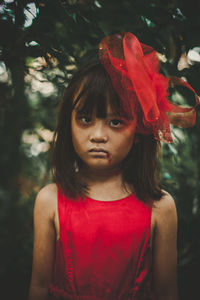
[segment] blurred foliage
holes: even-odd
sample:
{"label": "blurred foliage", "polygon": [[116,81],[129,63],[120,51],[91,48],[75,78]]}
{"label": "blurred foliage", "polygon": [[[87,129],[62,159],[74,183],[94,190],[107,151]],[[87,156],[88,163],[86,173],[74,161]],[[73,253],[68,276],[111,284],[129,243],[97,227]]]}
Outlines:
{"label": "blurred foliage", "polygon": [[[196,46],[200,46],[200,27],[199,14],[200,2],[194,0],[188,1],[173,0],[169,1],[147,0],[124,1],[114,0],[62,0],[58,1],[48,0],[40,0],[32,1],[24,0],[16,1],[0,0],[0,138],[1,142],[0,153],[0,231],[1,235],[0,244],[2,262],[0,269],[1,295],[3,299],[14,299],[16,295],[20,299],[26,299],[30,278],[32,258],[32,238],[33,234],[32,221],[33,205],[36,194],[41,187],[51,181],[50,164],[50,147],[52,134],[56,121],[57,106],[69,78],[76,67],[97,55],[98,44],[103,36],[121,31],[129,31],[134,33],[141,41],[154,47],[164,58],[161,64],[161,71],[166,75],[175,75],[186,78],[195,90],[200,93],[199,88],[200,68],[199,63],[189,67],[177,68],[181,58],[187,54],[188,50]],[[172,194],[176,201],[179,220],[179,287],[181,299],[200,299],[197,274],[200,266],[200,181],[200,142],[199,138],[200,129],[199,112],[196,126],[190,129],[182,130],[174,129],[175,143],[168,145],[163,145],[162,162],[162,180],[164,188]],[[172,89],[172,100],[190,104],[194,104],[194,96],[189,92],[180,88]]]}

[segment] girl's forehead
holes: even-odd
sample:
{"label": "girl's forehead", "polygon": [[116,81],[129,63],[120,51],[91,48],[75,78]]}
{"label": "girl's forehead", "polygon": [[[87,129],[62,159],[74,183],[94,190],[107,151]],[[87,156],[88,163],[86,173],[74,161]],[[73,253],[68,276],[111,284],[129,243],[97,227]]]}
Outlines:
{"label": "girl's forehead", "polygon": [[72,101],[72,105],[76,112],[91,115],[96,115],[97,117],[104,118],[108,116],[119,116],[130,120],[131,119],[135,118],[129,108],[124,106],[122,101],[118,95],[114,91],[113,87],[107,86],[105,84],[104,88],[99,89],[99,87],[95,87],[95,85],[93,85],[87,80],[83,80],[80,84],[74,94]]}
{"label": "girl's forehead", "polygon": [[116,112],[116,110],[114,110],[109,102],[107,102],[106,112],[107,116],[107,117],[111,117],[115,116],[120,115],[120,112]]}
{"label": "girl's forehead", "polygon": [[93,118],[104,119],[123,119],[129,121],[131,121],[136,120],[135,116],[131,116],[123,112],[122,113],[115,111],[117,110],[112,109],[111,105],[108,102],[105,114],[99,114],[97,107],[94,107],[92,111],[88,112],[83,109],[80,109],[79,106],[75,107],[74,109],[74,113],[78,115],[86,115]]}
{"label": "girl's forehead", "polygon": [[[117,111],[113,109],[109,103],[107,103],[106,106],[106,117],[108,117],[119,116],[120,114],[119,112],[115,112]],[[79,113],[83,113],[82,112],[84,113],[84,109],[83,110],[82,106],[80,102],[82,101],[80,100],[76,105],[74,108],[75,112]],[[93,107],[92,111],[91,112],[94,116],[98,114],[97,109],[97,107]]]}

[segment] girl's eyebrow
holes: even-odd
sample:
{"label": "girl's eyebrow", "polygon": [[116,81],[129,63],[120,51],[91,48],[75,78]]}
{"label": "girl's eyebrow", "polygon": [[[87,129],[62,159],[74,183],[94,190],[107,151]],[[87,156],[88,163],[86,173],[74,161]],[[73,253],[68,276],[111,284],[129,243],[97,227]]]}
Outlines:
{"label": "girl's eyebrow", "polygon": [[[126,115],[121,115],[117,113],[108,113],[105,118],[116,119],[123,119],[130,120],[134,118],[129,117]],[[83,110],[77,107],[75,107],[74,110],[75,111],[77,115],[91,115],[90,113],[86,113],[82,111]]]}
{"label": "girl's eyebrow", "polygon": [[109,112],[106,116],[106,117],[111,118],[117,118],[126,119],[129,120],[134,118],[131,118],[131,117],[124,114],[110,113],[109,115]]}
{"label": "girl's eyebrow", "polygon": [[88,115],[88,113],[85,113],[82,109],[78,108],[74,108],[74,110],[77,114],[82,115]]}
{"label": "girl's eyebrow", "polygon": [[118,114],[114,114],[113,113],[105,115],[109,118],[122,118],[122,116]]}

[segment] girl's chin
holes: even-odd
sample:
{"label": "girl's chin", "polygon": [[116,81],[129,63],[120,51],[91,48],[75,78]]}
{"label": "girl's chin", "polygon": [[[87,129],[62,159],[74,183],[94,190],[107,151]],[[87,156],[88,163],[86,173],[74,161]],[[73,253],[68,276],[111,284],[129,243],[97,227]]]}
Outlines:
{"label": "girl's chin", "polygon": [[109,167],[114,165],[112,161],[104,158],[99,157],[99,159],[97,156],[97,158],[89,160],[90,161],[85,162],[85,165],[92,168],[92,167],[99,168],[104,168]]}
{"label": "girl's chin", "polygon": [[115,171],[117,170],[118,172],[121,168],[120,167],[120,165],[112,163],[114,162],[104,161],[97,161],[95,162],[84,163],[83,169],[84,168],[86,170],[94,171],[96,172],[100,171],[99,172],[103,171],[107,172],[112,171],[110,172]]}

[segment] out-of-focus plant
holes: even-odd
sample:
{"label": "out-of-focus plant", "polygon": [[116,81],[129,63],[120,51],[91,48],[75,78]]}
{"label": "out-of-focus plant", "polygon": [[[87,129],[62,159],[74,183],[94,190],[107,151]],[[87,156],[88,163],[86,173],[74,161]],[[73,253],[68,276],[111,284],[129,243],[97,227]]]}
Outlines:
{"label": "out-of-focus plant", "polygon": [[[97,56],[98,42],[106,35],[123,31],[133,32],[141,41],[154,47],[159,54],[161,62],[161,71],[166,75],[176,75],[184,78],[199,92],[199,79],[200,71],[198,62],[191,65],[187,59],[190,49],[200,46],[198,4],[193,0],[189,2],[177,0],[164,1],[152,0],[121,1],[117,0],[62,0],[58,1],[48,0],[24,1],[0,0],[0,137],[1,141],[0,154],[0,226],[1,237],[0,246],[4,258],[0,271],[0,277],[2,285],[2,296],[5,292],[5,299],[12,299],[18,294],[20,299],[26,299],[31,269],[32,241],[32,211],[34,199],[37,192],[42,186],[51,181],[50,166],[50,149],[52,136],[56,121],[57,106],[69,79],[76,67]],[[175,144],[163,145],[163,155],[162,178],[163,186],[174,196],[177,206],[179,217],[179,262],[181,299],[198,299],[194,274],[195,267],[200,266],[199,251],[199,231],[200,226],[199,206],[200,186],[199,182],[200,174],[200,143],[198,138],[200,131],[199,117],[197,117],[197,125],[193,128],[185,130],[174,129]],[[179,88],[172,90],[171,100],[193,105],[194,101],[194,95],[184,89]],[[7,289],[11,284],[14,289]]]}

